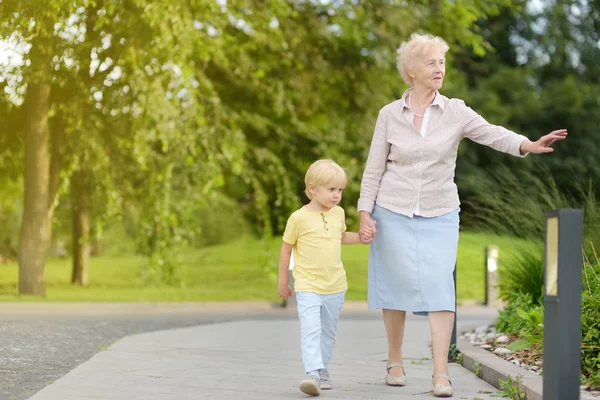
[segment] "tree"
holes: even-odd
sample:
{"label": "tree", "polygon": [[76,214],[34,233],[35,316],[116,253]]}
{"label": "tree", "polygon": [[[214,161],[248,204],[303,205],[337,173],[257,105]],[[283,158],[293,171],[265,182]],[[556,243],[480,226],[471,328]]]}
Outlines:
{"label": "tree", "polygon": [[22,168],[22,130],[23,120],[21,110],[4,98],[0,98],[0,118],[4,123],[4,130],[0,136],[0,171],[3,171],[0,175],[0,225],[2,229],[0,236],[0,258],[17,258],[18,237],[22,210],[21,204],[22,198]]}
{"label": "tree", "polygon": [[[175,247],[187,244],[200,233],[194,217],[199,204],[227,197],[235,199],[265,234],[281,228],[285,217],[300,201],[304,169],[316,158],[333,157],[348,167],[352,179],[346,202],[354,205],[358,192],[358,181],[377,110],[403,92],[394,64],[394,48],[419,26],[444,36],[451,44],[467,46],[479,55],[485,48],[473,22],[497,11],[495,1],[417,1],[404,8],[395,1],[374,0],[361,2],[297,2],[281,0],[267,2],[195,0],[154,2],[149,0],[20,2],[13,0],[0,3],[0,11],[9,16],[0,33],[4,36],[15,35],[32,48],[28,54],[29,64],[23,66],[26,120],[33,121],[25,132],[25,215],[21,238],[22,293],[43,293],[43,264],[50,239],[52,214],[56,203],[73,211],[74,282],[84,283],[86,255],[94,222],[119,204],[133,223],[138,252],[148,257],[147,276],[164,281],[177,281],[178,272],[173,257]],[[70,190],[71,195],[57,203],[57,190]]]}
{"label": "tree", "polygon": [[[25,46],[29,44],[28,61],[22,69],[25,91],[23,109],[29,122],[24,129],[24,211],[20,242],[20,270],[19,289],[22,294],[45,295],[44,264],[51,237],[52,221],[61,176],[68,177],[72,174],[72,196],[75,226],[74,243],[78,254],[85,254],[88,239],[89,204],[93,204],[90,184],[101,181],[90,176],[99,168],[109,172],[118,170],[120,166],[111,169],[94,161],[106,161],[103,147],[116,144],[119,152],[134,150],[124,160],[134,160],[135,177],[148,172],[146,161],[140,155],[154,155],[165,161],[151,166],[151,184],[156,182],[157,188],[138,196],[154,207],[163,194],[169,198],[172,182],[165,180],[164,171],[177,171],[172,164],[179,161],[181,154],[168,151],[165,159],[164,148],[184,141],[197,150],[194,132],[186,128],[180,136],[175,123],[186,112],[191,125],[197,122],[188,105],[183,112],[176,108],[189,100],[190,96],[178,97],[183,89],[192,89],[187,34],[194,31],[191,6],[206,12],[204,0],[184,4],[174,1],[159,4],[149,1],[133,2],[125,0],[120,2],[91,1],[71,2],[29,2],[7,1],[0,3],[0,12],[8,17],[0,33],[3,37],[14,36]],[[75,257],[74,277],[84,276],[82,262],[86,257]],[[163,218],[152,221],[151,226],[172,220],[171,211]],[[126,132],[115,140],[110,130],[120,123],[119,132]],[[186,74],[183,80],[178,71],[182,65]],[[154,185],[140,185],[138,193]],[[161,109],[152,108],[154,103],[168,106]],[[147,251],[157,251],[154,246]]]}
{"label": "tree", "polygon": [[54,36],[54,21],[65,17],[66,1],[55,0],[43,5],[36,2],[7,1],[0,3],[0,13],[8,17],[1,29],[4,36],[17,34],[20,38],[29,36],[31,47],[29,55],[30,66],[26,72],[27,88],[25,93],[24,106],[26,121],[24,129],[24,204],[19,246],[19,291],[23,294],[45,295],[44,274],[46,254],[50,243],[52,219],[61,161],[59,152],[61,135],[61,126],[50,122],[51,100],[51,73],[52,58],[59,44]]}
{"label": "tree", "polygon": [[[599,107],[597,66],[600,59],[599,34],[594,29],[600,25],[600,17],[593,3],[577,0],[545,2],[517,1],[517,10],[505,9],[498,16],[477,22],[484,39],[495,49],[482,56],[463,48],[455,59],[459,70],[466,72],[462,80],[466,85],[453,88],[450,94],[462,98],[491,122],[505,126],[534,140],[554,129],[569,128],[569,138],[558,145],[552,155],[518,160],[467,142],[461,145],[457,171],[457,180],[464,202],[462,208],[466,227],[483,212],[482,201],[492,204],[495,199],[502,198],[505,188],[496,182],[516,180],[523,183],[523,193],[537,187],[522,179],[523,174],[539,177],[549,173],[553,178],[547,182],[556,182],[559,193],[573,196],[583,202],[587,195],[581,193],[580,186],[600,180],[600,169],[595,159],[600,150],[596,138],[600,119],[594,110]],[[548,187],[548,198],[554,189]],[[518,210],[514,210],[513,215],[520,215]],[[509,166],[507,172],[500,166]],[[508,221],[501,221],[508,227]]]}
{"label": "tree", "polygon": [[[233,154],[241,155],[242,163],[232,163],[234,168],[226,168],[226,184],[222,189],[246,208],[248,217],[268,233],[282,228],[286,217],[302,200],[304,170],[313,160],[324,157],[333,158],[348,167],[351,183],[344,201],[351,217],[356,215],[355,208],[359,178],[371,136],[374,119],[382,106],[401,95],[403,86],[394,65],[395,48],[414,31],[421,29],[444,36],[452,45],[464,45],[481,54],[485,49],[477,30],[472,29],[477,19],[498,11],[498,6],[509,2],[474,1],[469,3],[446,1],[416,1],[404,8],[396,1],[378,1],[357,2],[302,2],[280,1],[250,3],[242,1],[229,2],[213,17],[223,25],[211,25],[213,34],[205,39],[219,44],[220,53],[203,64],[204,70],[224,108],[233,131],[239,134]],[[224,14],[229,18],[217,18]]]}

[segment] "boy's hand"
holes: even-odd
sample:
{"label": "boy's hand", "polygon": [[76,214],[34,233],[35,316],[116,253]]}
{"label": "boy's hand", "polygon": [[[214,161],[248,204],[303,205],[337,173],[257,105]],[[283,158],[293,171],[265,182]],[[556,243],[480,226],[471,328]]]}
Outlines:
{"label": "boy's hand", "polygon": [[359,232],[360,239],[362,244],[368,244],[372,243],[374,238],[376,234],[376,222],[369,217],[364,217],[366,218],[361,218],[361,222]]}
{"label": "boy's hand", "polygon": [[286,284],[280,284],[278,287],[278,294],[282,299],[287,300],[292,296],[292,291],[290,286]]}

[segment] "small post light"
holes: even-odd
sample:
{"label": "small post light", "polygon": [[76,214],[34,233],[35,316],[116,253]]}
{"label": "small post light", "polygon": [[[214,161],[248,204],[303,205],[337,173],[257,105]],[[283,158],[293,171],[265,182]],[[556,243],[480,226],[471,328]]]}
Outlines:
{"label": "small post light", "polygon": [[484,278],[485,282],[484,305],[493,305],[497,303],[498,299],[498,262],[499,248],[496,246],[488,246],[485,250],[485,273]]}
{"label": "small post light", "polygon": [[543,366],[544,371],[543,388],[544,400],[580,399],[581,305],[582,251],[583,233],[583,211],[578,209],[559,209],[546,212],[545,220],[545,232],[544,299],[544,343]]}
{"label": "small post light", "polygon": [[558,239],[558,231],[559,227],[558,220],[558,216],[548,216],[546,220],[546,230],[545,279],[545,294],[548,296],[558,296],[558,248],[559,244]]}

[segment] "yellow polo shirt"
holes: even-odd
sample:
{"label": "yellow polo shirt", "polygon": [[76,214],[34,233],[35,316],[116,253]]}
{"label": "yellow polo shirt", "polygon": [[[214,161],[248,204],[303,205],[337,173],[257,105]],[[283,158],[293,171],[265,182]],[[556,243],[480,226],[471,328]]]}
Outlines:
{"label": "yellow polo shirt", "polygon": [[342,233],[346,231],[345,216],[344,210],[337,206],[325,212],[310,211],[303,207],[292,214],[288,220],[282,241],[294,246],[294,266],[293,271],[295,292],[312,292],[320,294],[332,294],[347,290],[346,274],[341,259],[341,247]]}

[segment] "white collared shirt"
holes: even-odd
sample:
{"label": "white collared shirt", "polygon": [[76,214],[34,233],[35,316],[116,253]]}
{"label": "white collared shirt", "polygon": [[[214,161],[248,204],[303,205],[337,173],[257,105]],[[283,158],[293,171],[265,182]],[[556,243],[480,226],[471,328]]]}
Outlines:
{"label": "white collared shirt", "polygon": [[[425,138],[426,135],[431,113],[430,110],[432,106],[439,106],[439,92],[436,91],[436,94],[433,101],[426,109],[423,115],[423,119],[421,124],[420,133],[421,137]],[[421,215],[420,210],[420,197],[421,191],[419,186],[416,205],[414,215],[419,216]],[[405,103],[405,107],[410,111],[410,123],[414,123],[415,112],[412,109],[408,108],[408,104]]]}

